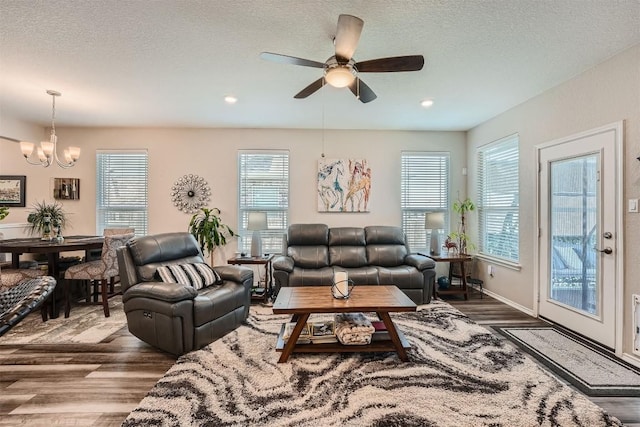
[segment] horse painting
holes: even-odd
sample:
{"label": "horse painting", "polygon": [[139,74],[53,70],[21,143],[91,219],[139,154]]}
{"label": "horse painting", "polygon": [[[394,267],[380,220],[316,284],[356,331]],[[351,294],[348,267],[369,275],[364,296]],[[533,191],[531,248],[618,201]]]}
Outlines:
{"label": "horse painting", "polygon": [[368,212],[368,207],[371,185],[371,169],[365,159],[323,159],[318,161],[317,187],[319,212]]}

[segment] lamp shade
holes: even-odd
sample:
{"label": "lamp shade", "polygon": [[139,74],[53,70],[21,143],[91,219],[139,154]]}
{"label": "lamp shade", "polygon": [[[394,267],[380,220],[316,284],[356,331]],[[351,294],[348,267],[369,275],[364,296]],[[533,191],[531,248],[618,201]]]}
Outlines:
{"label": "lamp shade", "polygon": [[438,230],[444,228],[444,212],[429,212],[425,214],[425,229]]}
{"label": "lamp shade", "polygon": [[266,212],[249,212],[247,230],[264,230],[268,228],[267,220],[267,216]]}

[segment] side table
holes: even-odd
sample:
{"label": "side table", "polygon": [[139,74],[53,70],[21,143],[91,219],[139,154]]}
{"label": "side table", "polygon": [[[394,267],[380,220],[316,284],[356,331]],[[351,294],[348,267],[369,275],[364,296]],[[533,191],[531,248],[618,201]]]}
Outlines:
{"label": "side table", "polygon": [[[465,263],[472,260],[474,258],[469,255],[453,254],[442,253],[440,254],[420,254],[430,258],[437,262],[449,262],[449,271],[448,276],[450,289],[444,290],[437,290],[437,282],[434,284],[433,293],[434,298],[439,295],[454,294],[463,294],[466,301],[469,293],[465,268]],[[454,288],[452,286],[453,269],[452,268],[455,263],[460,263],[460,275],[461,285]]]}
{"label": "side table", "polygon": [[264,288],[259,286],[256,288],[252,288],[252,293],[251,298],[252,302],[267,302],[271,296],[273,291],[272,261],[274,257],[273,253],[259,257],[235,257],[227,260],[227,264],[240,265],[264,265],[265,269],[265,281]]}

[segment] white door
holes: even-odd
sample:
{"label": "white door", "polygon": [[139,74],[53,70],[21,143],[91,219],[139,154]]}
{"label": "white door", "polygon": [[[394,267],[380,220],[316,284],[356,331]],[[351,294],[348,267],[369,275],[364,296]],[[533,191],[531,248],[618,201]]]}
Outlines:
{"label": "white door", "polygon": [[551,143],[539,149],[540,172],[539,177],[540,238],[539,243],[539,315],[613,349],[616,345],[616,258],[618,254],[616,219],[618,201],[616,148],[619,129],[608,127]]}

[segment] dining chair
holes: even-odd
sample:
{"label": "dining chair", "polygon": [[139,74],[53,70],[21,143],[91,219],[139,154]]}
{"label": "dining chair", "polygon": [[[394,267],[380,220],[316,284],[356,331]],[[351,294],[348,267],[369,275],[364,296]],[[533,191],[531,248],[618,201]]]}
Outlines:
{"label": "dining chair", "polygon": [[[125,228],[105,228],[103,231],[103,236],[112,235],[121,235],[135,233],[135,228],[131,227],[127,227]],[[90,251],[87,255],[87,261],[99,260],[101,256],[102,249]],[[117,276],[115,276],[110,279],[109,290],[109,294],[114,294],[115,288],[115,284],[119,281]]]}
{"label": "dining chair", "polygon": [[119,274],[119,271],[116,250],[120,247],[125,245],[127,241],[134,237],[134,233],[129,233],[125,234],[115,234],[105,235],[101,256],[99,260],[85,262],[69,267],[65,272],[65,318],[69,317],[70,309],[70,290],[69,292],[70,281],[88,281],[95,284],[100,287],[101,293],[102,304],[105,317],[109,317],[108,293],[107,290],[111,279]]}
{"label": "dining chair", "polygon": [[102,231],[104,236],[111,235],[119,235],[135,233],[135,228],[130,227],[126,228],[106,228]]}
{"label": "dining chair", "polygon": [[[135,228],[131,227],[125,228],[106,228],[102,231],[104,236],[110,235],[114,235],[135,234]],[[120,281],[118,276],[115,276],[110,279],[110,287],[109,292],[114,295],[115,292],[115,284]]]}

